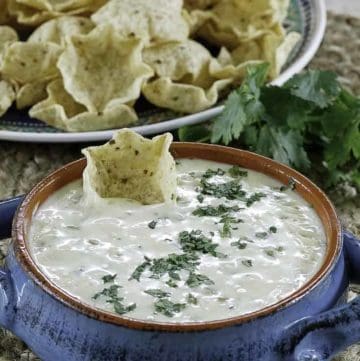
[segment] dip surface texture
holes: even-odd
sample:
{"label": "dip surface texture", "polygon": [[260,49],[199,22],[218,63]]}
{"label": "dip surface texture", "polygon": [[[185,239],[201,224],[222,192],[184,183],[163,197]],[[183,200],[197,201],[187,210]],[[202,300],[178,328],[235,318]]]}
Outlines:
{"label": "dip surface texture", "polygon": [[177,203],[146,205],[124,199],[98,199],[96,206],[88,207],[83,198],[82,181],[77,181],[66,186],[46,200],[34,215],[29,241],[32,257],[49,280],[73,296],[95,307],[138,319],[172,322],[194,322],[215,320],[242,315],[265,307],[275,303],[303,286],[321,267],[326,251],[326,238],[320,219],[310,205],[288,187],[263,174],[219,163],[201,160],[182,159],[177,161],[178,186],[177,191]]}

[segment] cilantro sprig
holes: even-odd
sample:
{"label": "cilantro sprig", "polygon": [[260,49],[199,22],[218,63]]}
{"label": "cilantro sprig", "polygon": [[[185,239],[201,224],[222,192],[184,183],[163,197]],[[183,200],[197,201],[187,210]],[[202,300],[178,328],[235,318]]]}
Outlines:
{"label": "cilantro sprig", "polygon": [[311,70],[296,75],[282,86],[266,86],[268,64],[261,64],[247,68],[247,75],[242,85],[228,96],[222,113],[210,124],[185,127],[179,130],[179,138],[183,141],[196,141],[237,145],[267,156],[296,168],[310,175],[317,174],[325,180],[325,186],[331,186],[345,180],[360,187],[360,99],[343,88],[337,79],[336,74],[327,71]]}

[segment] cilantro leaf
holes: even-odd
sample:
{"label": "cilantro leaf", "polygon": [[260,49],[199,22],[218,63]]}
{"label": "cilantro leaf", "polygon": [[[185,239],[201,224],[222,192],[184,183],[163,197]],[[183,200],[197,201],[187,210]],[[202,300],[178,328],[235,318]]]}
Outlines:
{"label": "cilantro leaf", "polygon": [[220,116],[216,118],[213,126],[212,133],[211,142],[216,143],[220,141],[227,145],[234,139],[240,138],[239,137],[246,126],[260,119],[264,112],[264,108],[259,99],[260,97],[260,87],[264,84],[269,67],[268,64],[261,64],[256,66],[248,68],[247,76],[240,88],[238,90],[231,93],[226,101],[224,110]]}
{"label": "cilantro leaf", "polygon": [[[312,70],[296,75],[282,86],[268,86],[264,84],[267,71],[267,64],[248,67],[246,77],[240,87],[229,95],[222,113],[214,120],[213,126],[205,125],[206,129],[211,131],[211,143],[233,144],[264,155],[308,173],[309,176],[315,175],[323,180],[325,186],[331,186],[344,181],[349,182],[360,187],[359,177],[360,149],[360,99],[343,88],[339,82],[335,73],[326,71]],[[246,199],[246,194],[240,189],[235,189],[235,185],[229,183],[221,189],[203,180],[201,193],[232,199]],[[191,126],[186,131],[191,134]]]}
{"label": "cilantro leaf", "polygon": [[183,142],[206,142],[210,141],[211,137],[211,130],[206,125],[200,124],[201,125],[187,126],[183,127],[179,129],[178,136],[179,136],[179,140]]}
{"label": "cilantro leaf", "polygon": [[186,304],[179,303],[175,303],[167,299],[163,298],[155,302],[155,304],[154,304],[156,312],[162,313],[164,315],[168,317],[173,317],[175,313],[178,313],[182,311],[186,306]]}
{"label": "cilantro leaf", "polygon": [[309,168],[310,162],[307,154],[304,148],[304,141],[300,131],[290,130],[286,131],[279,128],[271,127],[268,125],[264,125],[260,132],[258,143],[256,149],[257,152],[263,155],[268,156],[278,161],[295,167],[302,170]]}
{"label": "cilantro leaf", "polygon": [[338,83],[336,74],[328,71],[322,71],[310,70],[306,72],[296,75],[287,82],[284,86],[285,89],[289,89],[290,93],[301,99],[315,103],[319,108],[324,108],[331,104],[339,94],[341,90],[339,83]]}

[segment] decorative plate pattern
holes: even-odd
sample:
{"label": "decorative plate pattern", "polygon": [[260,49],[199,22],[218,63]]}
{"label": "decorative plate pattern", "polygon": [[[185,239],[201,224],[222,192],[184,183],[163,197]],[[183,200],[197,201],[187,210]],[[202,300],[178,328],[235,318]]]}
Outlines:
{"label": "decorative plate pattern", "polygon": [[[290,55],[289,59],[279,77],[272,84],[281,85],[293,75],[303,69],[311,60],[319,47],[325,31],[326,17],[326,9],[324,0],[292,0],[285,26],[290,31],[296,31],[302,34],[302,40]],[[99,131],[76,133],[69,133],[56,129],[29,117],[27,111],[19,111],[12,107],[0,120],[0,139],[15,141],[60,143],[102,141],[111,138],[114,130]],[[182,126],[200,123],[217,115],[222,111],[221,101],[216,107],[191,115],[186,115],[156,108],[139,112],[139,121],[131,128],[143,135],[148,135],[176,129]]]}

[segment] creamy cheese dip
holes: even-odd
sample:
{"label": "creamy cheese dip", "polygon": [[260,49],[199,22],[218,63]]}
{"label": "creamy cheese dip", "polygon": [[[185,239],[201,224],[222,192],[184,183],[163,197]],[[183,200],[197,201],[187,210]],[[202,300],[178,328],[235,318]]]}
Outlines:
{"label": "creamy cheese dip", "polygon": [[77,181],[69,184],[47,199],[40,207],[34,216],[30,233],[30,247],[33,258],[47,278],[71,295],[95,307],[139,319],[172,322],[183,322],[216,320],[245,314],[275,303],[300,288],[318,271],[323,261],[326,250],[326,239],[321,221],[311,206],[307,203],[289,187],[284,187],[277,181],[263,174],[219,163],[201,160],[182,159],[177,161],[178,184],[176,204],[160,204],[144,206],[134,201],[123,199],[99,199],[96,207],[87,207],[83,199],[82,181]]}

